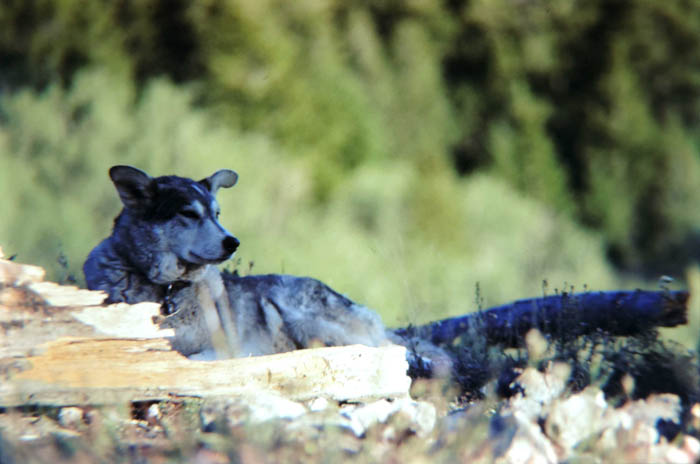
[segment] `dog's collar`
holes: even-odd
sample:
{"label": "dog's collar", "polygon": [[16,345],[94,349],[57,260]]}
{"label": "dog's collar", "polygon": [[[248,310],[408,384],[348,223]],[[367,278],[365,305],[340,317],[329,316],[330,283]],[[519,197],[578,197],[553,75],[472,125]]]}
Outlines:
{"label": "dog's collar", "polygon": [[190,286],[193,283],[189,281],[179,280],[163,286],[164,288],[164,294],[163,301],[161,306],[161,310],[165,315],[169,315],[173,314],[176,310],[175,306],[172,300],[173,295],[179,291]]}

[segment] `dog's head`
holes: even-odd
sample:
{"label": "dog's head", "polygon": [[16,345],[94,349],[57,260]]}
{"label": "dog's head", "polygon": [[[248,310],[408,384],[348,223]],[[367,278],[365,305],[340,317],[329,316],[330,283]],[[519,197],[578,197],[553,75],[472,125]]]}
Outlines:
{"label": "dog's head", "polygon": [[175,176],[165,176],[153,178],[141,170],[128,166],[115,166],[110,169],[109,174],[118,192],[129,220],[129,235],[132,246],[147,248],[141,253],[136,249],[138,265],[143,268],[151,281],[162,284],[179,280],[197,280],[198,271],[210,264],[217,264],[230,258],[239,246],[239,241],[221,226],[218,220],[219,208],[215,195],[220,187],[229,188],[237,183],[238,175],[232,170],[219,170],[210,176],[199,181]]}

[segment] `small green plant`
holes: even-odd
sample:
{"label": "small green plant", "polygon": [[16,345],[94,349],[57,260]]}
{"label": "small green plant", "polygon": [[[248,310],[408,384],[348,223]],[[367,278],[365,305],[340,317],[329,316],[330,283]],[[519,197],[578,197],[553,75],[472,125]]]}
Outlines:
{"label": "small green plant", "polygon": [[60,250],[57,257],[57,262],[60,268],[61,273],[56,281],[61,284],[66,284],[75,285],[78,280],[75,276],[71,271],[69,267],[68,259],[64,252]]}

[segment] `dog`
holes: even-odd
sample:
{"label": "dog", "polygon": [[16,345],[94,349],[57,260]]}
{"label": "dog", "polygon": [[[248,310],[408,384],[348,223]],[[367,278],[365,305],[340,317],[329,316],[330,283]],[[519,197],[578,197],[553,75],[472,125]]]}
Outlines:
{"label": "dog", "polygon": [[219,223],[219,207],[215,197],[219,189],[234,187],[239,177],[233,170],[222,169],[199,181],[176,176],[151,177],[143,171],[130,166],[114,166],[108,171],[124,208],[115,219],[112,234],[91,251],[83,267],[87,286],[90,290],[101,290],[107,293],[107,302],[135,303],[147,301],[161,302],[165,314],[158,320],[161,326],[175,328],[173,347],[187,356],[215,349],[218,356],[235,357],[270,354],[322,345],[328,346],[358,344],[377,346],[389,343],[389,335],[377,313],[347,298],[316,279],[286,275],[239,276],[228,272],[220,273],[217,265],[231,258],[241,243]]}

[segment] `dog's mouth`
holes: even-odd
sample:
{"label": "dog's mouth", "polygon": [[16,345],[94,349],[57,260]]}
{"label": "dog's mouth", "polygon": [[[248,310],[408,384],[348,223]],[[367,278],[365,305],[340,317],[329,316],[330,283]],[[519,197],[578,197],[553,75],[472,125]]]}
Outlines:
{"label": "dog's mouth", "polygon": [[183,258],[179,258],[182,263],[188,270],[203,266],[209,264],[218,264],[227,260],[232,256],[232,254],[228,254],[222,257],[215,259],[208,258],[204,257],[192,252],[189,252],[188,259]]}
{"label": "dog's mouth", "polygon": [[178,260],[179,267],[184,268],[184,272],[181,274],[186,275],[191,274],[192,272],[197,270],[206,265],[206,263],[196,263],[180,258]]}

